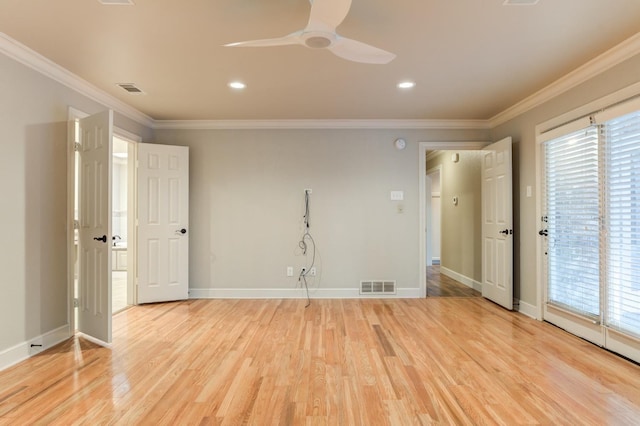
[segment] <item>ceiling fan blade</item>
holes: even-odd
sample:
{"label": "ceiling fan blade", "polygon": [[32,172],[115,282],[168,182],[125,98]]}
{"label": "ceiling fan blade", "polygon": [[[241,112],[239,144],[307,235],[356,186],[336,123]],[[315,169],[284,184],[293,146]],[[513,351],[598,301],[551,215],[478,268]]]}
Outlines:
{"label": "ceiling fan blade", "polygon": [[309,31],[323,31],[334,32],[337,26],[341,24],[347,15],[350,9],[352,0],[312,0],[312,4],[311,8],[309,21],[306,30]]}
{"label": "ceiling fan blade", "polygon": [[300,38],[302,31],[298,31],[290,34],[284,37],[268,39],[264,39],[247,41],[225,44],[224,47],[259,47],[278,46],[299,44],[303,44]]}
{"label": "ceiling fan blade", "polygon": [[328,49],[333,53],[341,58],[356,62],[375,64],[386,64],[393,60],[397,55],[386,51],[355,40],[350,39],[338,36],[336,40]]}

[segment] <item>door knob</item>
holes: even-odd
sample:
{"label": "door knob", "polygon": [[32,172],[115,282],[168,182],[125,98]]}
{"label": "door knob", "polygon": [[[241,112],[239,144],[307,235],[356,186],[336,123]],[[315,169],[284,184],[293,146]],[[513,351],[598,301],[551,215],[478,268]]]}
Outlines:
{"label": "door knob", "polygon": [[175,232],[178,233],[183,235],[187,233],[187,230],[184,228],[181,229]]}
{"label": "door knob", "polygon": [[505,235],[508,235],[513,234],[513,230],[508,229],[505,229],[500,231],[498,232]]}
{"label": "door knob", "polygon": [[107,242],[107,237],[108,236],[104,235],[101,237],[94,237],[93,240],[99,241],[103,241],[101,242],[105,243]]}
{"label": "door knob", "polygon": [[544,236],[548,236],[548,231],[547,229],[543,229],[539,231],[539,235]]}

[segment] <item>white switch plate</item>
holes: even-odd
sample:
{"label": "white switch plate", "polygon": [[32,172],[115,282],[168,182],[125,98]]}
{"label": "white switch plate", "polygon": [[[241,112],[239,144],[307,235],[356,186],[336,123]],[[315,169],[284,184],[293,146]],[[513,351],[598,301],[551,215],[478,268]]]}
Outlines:
{"label": "white switch plate", "polygon": [[527,186],[526,189],[526,197],[532,197],[532,186]]}
{"label": "white switch plate", "polygon": [[287,275],[288,277],[292,277],[293,276],[294,268],[290,266],[288,267],[287,268]]}
{"label": "white switch plate", "polygon": [[401,201],[404,199],[404,195],[403,191],[391,191],[390,195],[390,199],[393,201]]}

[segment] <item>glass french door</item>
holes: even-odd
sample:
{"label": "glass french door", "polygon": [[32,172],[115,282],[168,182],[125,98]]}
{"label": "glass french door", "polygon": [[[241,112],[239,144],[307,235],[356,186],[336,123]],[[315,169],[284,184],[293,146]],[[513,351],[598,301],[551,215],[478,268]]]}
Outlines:
{"label": "glass french door", "polygon": [[577,335],[640,362],[640,110],[616,116],[609,112],[589,117],[586,126],[575,125],[563,134],[544,142],[544,196],[541,234],[544,238],[545,276],[546,280],[544,318]]}

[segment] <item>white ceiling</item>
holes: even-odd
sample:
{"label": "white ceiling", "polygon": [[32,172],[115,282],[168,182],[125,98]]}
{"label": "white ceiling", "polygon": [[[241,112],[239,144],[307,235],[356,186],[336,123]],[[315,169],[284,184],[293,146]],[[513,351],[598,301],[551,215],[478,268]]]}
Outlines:
{"label": "white ceiling", "polygon": [[[229,48],[221,45],[232,42],[283,36],[306,26],[310,7],[309,0],[134,0],[135,6],[105,6],[97,0],[1,0],[0,5],[0,31],[156,120],[330,120],[343,119],[394,120],[489,119],[640,31],[640,0],[540,0],[536,6],[505,6],[501,0],[354,0],[347,18],[338,28],[338,33],[398,54],[388,65],[370,65],[346,61],[325,50],[313,50],[298,46],[258,48]],[[132,96],[115,84],[134,83],[146,93]],[[412,91],[397,90],[396,83],[409,78],[418,84]],[[241,79],[248,87],[240,92],[228,88],[228,82]]]}

